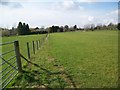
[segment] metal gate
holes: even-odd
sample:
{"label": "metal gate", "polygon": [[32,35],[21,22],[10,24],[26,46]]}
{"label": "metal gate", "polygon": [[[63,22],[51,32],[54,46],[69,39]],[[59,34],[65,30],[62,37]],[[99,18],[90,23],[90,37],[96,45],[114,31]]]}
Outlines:
{"label": "metal gate", "polygon": [[[15,77],[18,73],[18,72],[22,72],[21,62],[19,49],[19,45],[18,41],[14,41],[12,42],[8,42],[0,44],[0,48],[3,49],[4,49],[5,45],[8,49],[10,48],[11,50],[8,50],[4,51],[6,50],[1,50],[2,52],[0,54],[0,63],[1,61],[0,66],[0,88],[4,89]],[[14,49],[11,49],[12,48]]]}

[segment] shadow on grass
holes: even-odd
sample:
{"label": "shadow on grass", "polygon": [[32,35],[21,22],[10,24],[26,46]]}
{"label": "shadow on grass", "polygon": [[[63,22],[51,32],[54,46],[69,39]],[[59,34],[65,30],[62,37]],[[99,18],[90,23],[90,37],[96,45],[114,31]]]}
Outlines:
{"label": "shadow on grass", "polygon": [[[22,74],[19,74],[15,81],[12,85],[14,88],[43,88],[52,89],[57,88],[62,89],[67,88],[71,88],[75,89],[76,87],[76,86],[73,80],[71,75],[70,75],[64,71],[56,71],[52,72],[51,70],[48,70],[42,67],[37,64],[27,60],[25,57],[24,59],[30,64],[24,67],[25,68]],[[38,70],[27,69],[31,66],[29,65],[32,65],[38,68],[36,69]]]}

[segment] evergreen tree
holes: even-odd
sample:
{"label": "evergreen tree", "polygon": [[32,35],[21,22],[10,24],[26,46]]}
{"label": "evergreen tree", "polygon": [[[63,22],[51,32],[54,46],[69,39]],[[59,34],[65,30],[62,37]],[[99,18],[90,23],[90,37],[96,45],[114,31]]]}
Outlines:
{"label": "evergreen tree", "polygon": [[74,27],[74,30],[77,30],[77,25],[74,25],[73,29]]}
{"label": "evergreen tree", "polygon": [[63,32],[63,26],[60,27],[60,32]]}
{"label": "evergreen tree", "polygon": [[19,22],[17,29],[18,35],[22,35],[23,27],[21,22]]}
{"label": "evergreen tree", "polygon": [[27,32],[27,34],[30,34],[30,31],[28,23],[26,26]]}
{"label": "evergreen tree", "polygon": [[22,24],[20,21],[17,28],[18,34],[19,35],[28,35],[30,32],[29,25],[24,23]]}
{"label": "evergreen tree", "polygon": [[23,35],[26,35],[27,34],[27,30],[26,25],[27,24],[23,23]]}

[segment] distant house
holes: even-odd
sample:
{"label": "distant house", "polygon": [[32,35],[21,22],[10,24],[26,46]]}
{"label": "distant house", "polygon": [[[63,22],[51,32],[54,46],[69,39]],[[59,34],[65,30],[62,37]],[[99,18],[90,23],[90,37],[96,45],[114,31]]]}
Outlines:
{"label": "distant house", "polygon": [[13,29],[9,30],[7,31],[9,31],[9,35],[12,36],[17,35],[17,31],[15,30],[11,30]]}
{"label": "distant house", "polygon": [[12,29],[8,30],[10,29],[0,28],[0,36],[12,36],[17,35],[17,33],[16,29]]}

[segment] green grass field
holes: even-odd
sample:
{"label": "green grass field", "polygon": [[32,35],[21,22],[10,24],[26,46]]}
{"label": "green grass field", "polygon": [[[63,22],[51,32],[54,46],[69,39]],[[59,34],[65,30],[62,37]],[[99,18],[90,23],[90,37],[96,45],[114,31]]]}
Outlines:
{"label": "green grass field", "polygon": [[[24,57],[28,58],[27,51],[27,41],[29,43],[30,51],[30,52],[33,56],[33,50],[32,41],[35,41],[35,51],[37,51],[36,44],[36,40],[41,40],[41,37],[45,35],[25,35],[23,36],[19,36],[5,37],[2,38],[2,43],[14,41],[18,40],[19,42],[20,53],[23,55],[24,55]],[[2,52],[10,51],[10,50],[14,49],[14,44],[10,44],[2,46]],[[10,53],[5,55],[5,59],[9,59],[10,57],[10,56],[14,55],[14,53]]]}
{"label": "green grass field", "polygon": [[[2,39],[2,43],[7,42],[9,42],[17,40],[19,41],[19,44],[21,53],[25,55],[25,57],[27,57],[27,53],[26,55],[27,51],[27,44],[25,43],[29,42],[30,44],[30,48],[32,48],[32,41],[40,40],[43,35],[25,35],[23,36],[17,36],[7,37],[3,37]],[[14,49],[13,45],[9,45],[11,46],[3,46],[2,51],[4,52],[12,49],[13,47]],[[35,43],[36,45],[36,42]],[[32,49],[31,50],[32,52]]]}
{"label": "green grass field", "polygon": [[74,32],[76,33],[52,34],[50,37],[50,44],[52,48],[51,52],[54,57],[63,65],[66,70],[70,71],[71,74],[73,74],[73,77],[76,84],[79,87],[89,88],[94,87],[115,87],[117,86],[118,74],[118,32],[114,31],[100,31],[96,32]]}
{"label": "green grass field", "polygon": [[[27,42],[29,42],[29,44],[31,56],[33,55],[32,42],[32,41],[41,40],[41,38],[45,35],[27,35],[29,36],[25,35],[27,36],[23,35],[25,36],[18,36],[4,37],[2,39],[2,43],[15,41],[16,40],[20,41],[19,42],[20,53],[26,58],[28,58],[27,53]],[[3,65],[1,69],[1,65],[0,68],[1,70],[5,70],[4,69],[6,70],[2,73],[3,77],[5,74],[5,77],[1,80],[5,81],[3,80],[9,81],[9,79],[8,80],[6,79],[11,73],[15,71],[11,66],[9,68],[5,69],[5,68],[9,66],[7,63]],[[2,53],[9,51],[14,49],[14,43],[6,45],[4,45],[2,47]],[[6,54],[2,56],[5,60],[8,60],[12,57],[16,55],[15,54],[14,50],[13,52]],[[8,61],[11,65],[16,66],[16,63],[14,63],[16,60],[15,56],[14,58],[12,60]],[[26,63],[24,59],[20,59],[22,60],[22,66],[26,65]],[[13,75],[9,77],[10,78],[15,74],[15,72]],[[35,45],[36,47],[36,42],[35,41]],[[5,62],[3,60],[0,61]],[[10,71],[8,74],[9,69]],[[38,48],[34,48],[36,49]]]}
{"label": "green grass field", "polygon": [[[22,68],[26,71],[23,74],[18,76],[9,86],[12,87],[26,87],[35,88],[33,87],[40,88],[69,88],[104,88],[117,87],[118,82],[118,32],[116,31],[96,31],[92,32],[74,32],[58,33],[54,33],[50,34],[44,45],[31,59],[31,64]],[[29,36],[27,36],[31,38],[25,38],[21,39],[21,43],[24,39],[24,41],[35,40]],[[7,41],[11,40],[11,37],[7,38],[8,37],[4,38],[3,37],[3,41]],[[33,37],[38,38],[38,35]],[[23,43],[21,46],[25,46]]]}

